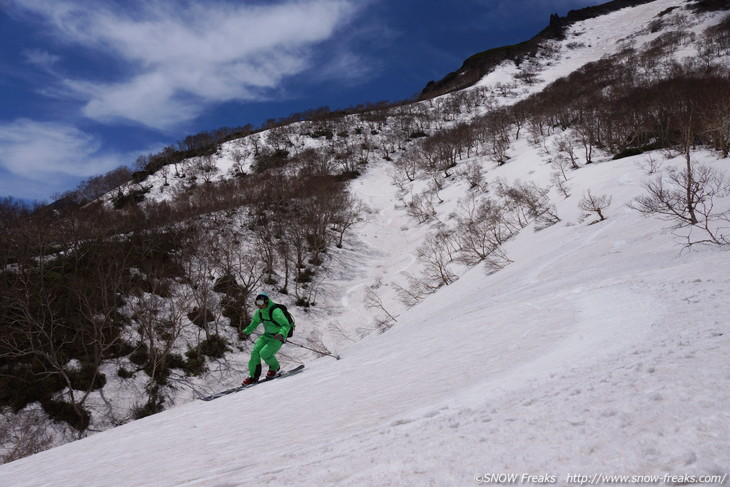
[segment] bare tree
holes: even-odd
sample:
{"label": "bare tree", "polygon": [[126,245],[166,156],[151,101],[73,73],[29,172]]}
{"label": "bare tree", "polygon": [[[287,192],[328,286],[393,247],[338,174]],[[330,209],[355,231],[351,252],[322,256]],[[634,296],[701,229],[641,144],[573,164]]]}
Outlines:
{"label": "bare tree", "polygon": [[564,196],[566,198],[570,197],[569,188],[566,183],[567,179],[566,179],[564,174],[559,171],[554,171],[551,175],[551,180],[553,183]]}
{"label": "bare tree", "polygon": [[342,248],[345,233],[356,224],[362,220],[362,215],[365,210],[365,206],[362,201],[358,200],[348,193],[340,193],[337,198],[337,204],[338,210],[333,216],[332,225],[337,237],[336,248]]}
{"label": "bare tree", "polygon": [[[166,383],[169,372],[168,359],[178,339],[183,332],[185,316],[192,299],[188,292],[181,288],[175,291],[172,295],[168,295],[167,286],[162,280],[153,279],[151,292],[141,292],[128,304],[137,325],[141,340],[137,347],[139,364],[150,378],[146,388],[147,397],[146,404],[140,408],[137,414],[139,417],[160,411],[164,402],[160,387]],[[163,298],[160,294],[167,295]]]}
{"label": "bare tree", "polygon": [[469,183],[469,189],[475,190],[486,191],[486,184],[480,163],[472,162],[467,164],[461,172],[461,176]]}
{"label": "bare tree", "polygon": [[645,157],[643,162],[640,163],[640,166],[647,175],[651,175],[656,173],[661,167],[661,161],[655,158],[653,154],[649,153]]}
{"label": "bare tree", "polygon": [[369,308],[378,309],[382,311],[386,315],[388,319],[382,321],[390,323],[390,326],[385,325],[387,330],[393,324],[398,321],[396,316],[395,316],[387,310],[381,298],[377,293],[373,287],[369,287],[366,293],[365,300],[366,304]]}
{"label": "bare tree", "polygon": [[449,264],[454,261],[453,255],[455,242],[450,234],[442,232],[438,232],[428,236],[423,244],[418,248],[418,257],[424,268],[418,276],[407,274],[408,282],[408,288],[395,285],[396,291],[404,302],[409,305],[415,304],[444,286],[455,282],[458,278],[456,274],[449,269]]}
{"label": "bare tree", "polygon": [[562,154],[559,153],[554,157],[550,159],[550,162],[557,168],[556,171],[563,182],[568,182],[568,177],[566,171],[571,165],[569,159]]}
{"label": "bare tree", "polygon": [[716,209],[716,198],[730,193],[730,183],[725,175],[716,169],[702,165],[691,165],[679,171],[671,170],[666,178],[661,176],[652,181],[646,182],[644,186],[648,194],[637,198],[628,206],[645,214],[657,215],[661,218],[673,223],[675,229],[686,228],[700,230],[705,237],[694,241],[691,232],[687,236],[689,245],[696,243],[709,243],[723,245],[730,243],[730,238],[726,233],[730,219],[730,209]]}
{"label": "bare tree", "polygon": [[[249,322],[252,314],[249,308],[252,295],[263,280],[268,268],[268,274],[272,275],[275,256],[275,242],[266,240],[263,234],[257,232],[257,238],[250,241],[246,241],[230,227],[222,229],[218,236],[219,242],[213,257],[218,274],[222,276],[218,281],[216,291],[220,288],[228,297],[230,305],[241,308],[241,310],[234,310],[227,315],[231,320],[231,325],[238,329]],[[269,229],[268,225],[263,225],[257,228]]]}
{"label": "bare tree", "polygon": [[212,254],[217,248],[210,249],[212,253],[204,250],[213,243],[209,240],[200,247],[203,251],[196,255],[191,255],[185,266],[186,275],[190,285],[190,295],[193,307],[189,314],[191,321],[203,330],[207,341],[214,334],[218,334],[220,317],[218,300],[214,291],[215,277],[214,272],[215,266]]}
{"label": "bare tree", "polygon": [[578,204],[579,208],[585,211],[596,212],[599,217],[600,221],[604,221],[605,219],[603,211],[610,206],[612,199],[610,196],[602,195],[594,195],[589,188],[583,195]]}
{"label": "bare tree", "polygon": [[459,203],[459,210],[456,216],[456,227],[455,234],[460,250],[459,260],[467,265],[475,265],[493,258],[497,261],[503,261],[501,247],[505,242],[517,233],[518,229],[515,225],[505,218],[506,214],[504,208],[489,198],[480,203],[473,197],[468,197]]}
{"label": "bare tree", "polygon": [[533,183],[527,183],[517,180],[510,186],[501,181],[497,181],[497,194],[503,198],[503,204],[504,218],[512,221],[521,227],[525,227],[530,221],[534,220],[544,227],[551,225],[560,221],[555,208],[548,196],[549,188],[542,188]]}
{"label": "bare tree", "polygon": [[[104,385],[105,379],[98,371],[103,359],[107,358],[119,340],[119,330],[122,325],[118,313],[129,270],[128,253],[119,250],[125,247],[93,239],[90,232],[76,234],[77,238],[86,240],[64,248],[65,255],[52,255],[49,245],[64,233],[32,223],[20,223],[12,230],[17,239],[13,249],[16,262],[3,276],[0,306],[0,359],[12,366],[2,372],[11,385],[16,372],[29,366],[25,381],[30,383],[49,414],[56,413],[80,432],[88,428],[90,417],[84,405],[91,392]],[[20,407],[29,396],[23,393],[16,398]],[[60,390],[63,396],[51,398],[49,394]]]}
{"label": "bare tree", "polygon": [[559,155],[566,157],[570,164],[573,169],[579,169],[580,167],[578,164],[578,158],[576,152],[576,146],[575,142],[571,136],[567,135],[556,138],[554,146],[557,151]]}
{"label": "bare tree", "polygon": [[439,232],[433,235],[429,235],[418,250],[418,256],[425,265],[425,269],[423,278],[439,287],[453,283],[456,279],[456,275],[448,269],[448,264],[453,261],[451,248],[450,235]]}
{"label": "bare tree", "polygon": [[52,438],[48,431],[45,415],[38,411],[21,411],[16,414],[6,411],[0,417],[0,463],[7,463],[45,450],[51,447]]}
{"label": "bare tree", "polygon": [[231,158],[234,163],[232,167],[233,173],[234,175],[239,177],[245,174],[246,167],[246,163],[250,155],[245,145],[244,144],[240,144],[236,147],[230,150]]}
{"label": "bare tree", "polygon": [[416,178],[420,163],[420,156],[416,150],[411,149],[403,154],[393,163],[394,171],[396,174],[400,174],[406,177],[408,181],[413,182]]}
{"label": "bare tree", "polygon": [[436,219],[437,212],[435,208],[433,200],[435,193],[427,191],[422,194],[416,194],[412,195],[411,199],[406,205],[408,214],[416,219],[421,223]]}

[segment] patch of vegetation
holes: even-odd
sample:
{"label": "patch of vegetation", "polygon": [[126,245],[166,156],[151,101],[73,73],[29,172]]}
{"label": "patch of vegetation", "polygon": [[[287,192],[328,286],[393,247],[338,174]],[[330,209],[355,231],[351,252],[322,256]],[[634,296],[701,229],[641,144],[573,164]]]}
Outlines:
{"label": "patch of vegetation", "polygon": [[342,182],[346,182],[357,178],[361,176],[361,172],[356,170],[352,170],[354,171],[345,171],[338,174],[335,178],[336,181]]}
{"label": "patch of vegetation", "polygon": [[214,321],[214,313],[206,309],[202,309],[195,307],[191,312],[187,313],[187,317],[192,323],[201,328],[205,328],[208,323]]}
{"label": "patch of vegetation", "polygon": [[214,335],[200,343],[199,348],[201,354],[214,358],[222,358],[229,349],[227,340],[219,335]]}
{"label": "patch of vegetation", "polygon": [[168,368],[185,369],[186,365],[186,360],[180,354],[176,353],[171,353],[166,356],[165,364]]}
{"label": "patch of vegetation", "polygon": [[83,431],[88,428],[90,421],[90,415],[84,408],[62,401],[47,399],[40,402],[43,408],[52,420],[65,422],[79,431]]}
{"label": "patch of vegetation", "polygon": [[70,379],[72,388],[78,390],[96,390],[102,388],[106,383],[106,375],[100,372],[95,364],[85,363],[78,369],[67,370],[66,373]]}
{"label": "patch of vegetation", "polygon": [[644,152],[642,149],[638,148],[628,148],[614,155],[612,159],[615,160],[638,155],[642,154]]}
{"label": "patch of vegetation", "polygon": [[134,351],[129,356],[129,360],[136,365],[143,367],[148,363],[149,359],[149,350],[147,344],[141,342]]}
{"label": "patch of vegetation", "polygon": [[279,150],[269,151],[262,151],[260,155],[256,159],[254,164],[255,172],[260,173],[268,170],[285,166],[289,161],[289,152],[280,148]]}
{"label": "patch of vegetation", "polygon": [[33,402],[46,400],[50,399],[51,395],[65,388],[65,383],[59,374],[43,374],[45,369],[38,361],[34,364],[17,363],[13,364],[6,364],[0,368],[0,406],[10,406],[14,412],[18,412],[28,404]]}
{"label": "patch of vegetation", "polygon": [[198,347],[194,348],[190,348],[185,352],[186,358],[185,365],[183,369],[187,376],[198,376],[202,374],[207,370],[206,366],[205,359]]}
{"label": "patch of vegetation", "polygon": [[226,295],[221,298],[221,315],[229,319],[230,326],[238,330],[242,325],[247,323],[243,306],[245,304],[241,296],[236,296]]}
{"label": "patch of vegetation", "polygon": [[130,371],[123,367],[120,367],[117,372],[117,374],[120,378],[127,379],[132,378],[134,375],[134,371]]}
{"label": "patch of vegetation", "polygon": [[213,292],[223,293],[229,295],[234,295],[240,293],[241,289],[236,280],[235,276],[229,274],[222,276],[215,281],[213,288]]}
{"label": "patch of vegetation", "polygon": [[151,392],[150,396],[145,404],[133,408],[132,413],[132,418],[136,420],[156,414],[164,410],[164,398],[160,397],[159,390],[155,387]]}
{"label": "patch of vegetation", "polygon": [[334,136],[334,132],[330,129],[319,129],[309,134],[313,138],[320,138],[324,137],[328,140],[331,140]]}
{"label": "patch of vegetation", "polygon": [[151,189],[149,188],[138,188],[130,190],[128,193],[121,192],[112,199],[112,204],[115,209],[121,209],[136,205],[142,202]]}

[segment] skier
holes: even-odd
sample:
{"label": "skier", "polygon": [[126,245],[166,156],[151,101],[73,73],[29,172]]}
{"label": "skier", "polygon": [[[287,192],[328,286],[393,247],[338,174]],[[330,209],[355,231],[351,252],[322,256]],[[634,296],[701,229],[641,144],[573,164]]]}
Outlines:
{"label": "skier", "polygon": [[258,382],[261,372],[261,358],[270,367],[266,375],[267,379],[273,378],[280,370],[280,365],[275,356],[285,341],[291,328],[291,324],[280,308],[274,308],[276,304],[269,297],[266,293],[261,293],[255,297],[255,303],[257,308],[250,324],[241,331],[241,338],[245,340],[262,322],[264,326],[264,334],[257,339],[251,352],[251,356],[248,363],[249,375],[241,385],[248,385]]}

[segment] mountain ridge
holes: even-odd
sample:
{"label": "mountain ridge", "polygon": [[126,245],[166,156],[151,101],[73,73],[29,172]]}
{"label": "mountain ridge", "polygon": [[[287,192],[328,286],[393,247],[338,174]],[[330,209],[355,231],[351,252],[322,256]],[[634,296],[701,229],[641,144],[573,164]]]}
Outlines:
{"label": "mountain ridge", "polygon": [[[577,22],[601,16],[624,8],[651,3],[656,0],[613,0],[608,2],[575,10],[570,10],[563,18],[557,14],[552,14],[546,27],[529,40],[513,45],[496,47],[475,54],[466,59],[460,68],[446,75],[439,80],[429,81],[419,94],[419,100],[424,100],[472,86],[502,62],[510,60],[519,65],[523,58],[534,56],[538,50],[541,42],[551,39],[561,39],[567,27]],[[730,10],[730,3],[726,0],[694,0],[696,8],[700,10]]]}

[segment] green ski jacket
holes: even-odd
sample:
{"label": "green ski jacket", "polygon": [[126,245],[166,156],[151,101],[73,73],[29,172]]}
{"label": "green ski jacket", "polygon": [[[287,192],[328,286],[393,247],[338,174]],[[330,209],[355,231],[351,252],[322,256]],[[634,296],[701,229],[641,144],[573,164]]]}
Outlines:
{"label": "green ski jacket", "polygon": [[291,328],[291,325],[284,314],[280,309],[274,309],[272,314],[272,308],[277,304],[270,300],[268,306],[263,309],[257,309],[254,314],[251,322],[244,330],[244,334],[250,335],[262,322],[264,325],[264,334],[270,337],[279,334],[286,339]]}

